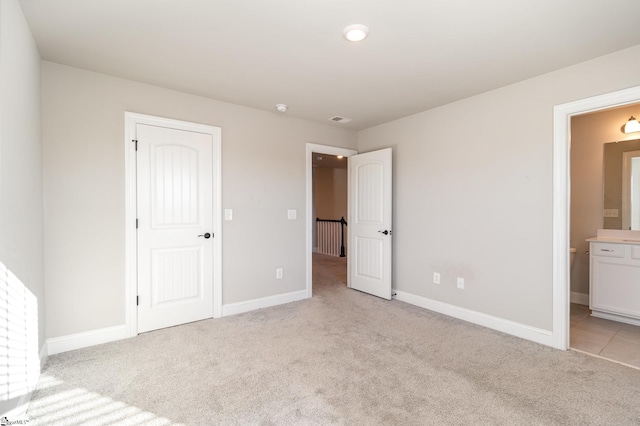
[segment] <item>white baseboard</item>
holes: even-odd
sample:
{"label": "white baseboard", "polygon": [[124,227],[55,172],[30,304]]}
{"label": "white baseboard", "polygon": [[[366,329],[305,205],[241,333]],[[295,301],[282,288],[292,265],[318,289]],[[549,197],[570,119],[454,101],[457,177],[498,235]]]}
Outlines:
{"label": "white baseboard", "polygon": [[[128,330],[126,325],[121,325],[76,334],[47,339],[48,355],[52,355],[118,340],[129,338]],[[236,303],[223,305],[222,316],[227,316],[301,300],[307,298],[307,290],[299,291]]]}
{"label": "white baseboard", "polygon": [[224,316],[228,316],[264,308],[270,307],[301,300],[308,298],[307,295],[307,290],[302,290],[300,291],[292,292],[268,297],[241,302],[228,304],[223,305],[222,314]]}
{"label": "white baseboard", "polygon": [[52,355],[64,352],[83,348],[96,345],[124,339],[129,337],[128,332],[127,325],[119,325],[70,335],[47,339],[48,355]]}
{"label": "white baseboard", "polygon": [[570,299],[571,303],[575,303],[577,304],[589,306],[589,294],[584,293],[574,292],[572,291],[570,294]]}
{"label": "white baseboard", "polygon": [[499,331],[508,334],[548,346],[552,346],[552,332],[518,323],[475,311],[419,296],[397,290],[393,290],[396,294],[395,299],[436,312]]}
{"label": "white baseboard", "polygon": [[609,320],[637,326],[640,326],[640,319],[633,318],[622,315],[613,314],[605,312],[593,310],[590,316],[592,316]]}

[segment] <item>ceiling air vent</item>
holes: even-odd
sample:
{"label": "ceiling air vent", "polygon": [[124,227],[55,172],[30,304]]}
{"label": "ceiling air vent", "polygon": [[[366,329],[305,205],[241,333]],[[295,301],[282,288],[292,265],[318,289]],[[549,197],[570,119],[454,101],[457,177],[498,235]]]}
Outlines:
{"label": "ceiling air vent", "polygon": [[347,123],[352,121],[352,119],[338,116],[334,116],[329,119],[329,120],[334,122],[341,123]]}

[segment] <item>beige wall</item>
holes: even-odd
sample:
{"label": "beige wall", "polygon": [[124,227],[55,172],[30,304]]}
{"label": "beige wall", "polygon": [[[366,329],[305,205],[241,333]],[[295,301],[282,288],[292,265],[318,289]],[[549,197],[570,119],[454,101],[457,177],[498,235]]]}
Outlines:
{"label": "beige wall", "polygon": [[[43,272],[43,247],[42,162],[40,99],[40,58],[18,2],[14,0],[1,0],[0,5],[0,245],[0,261],[22,284],[12,292],[15,297],[22,293],[22,301],[32,299],[31,293],[37,299],[37,329],[28,327],[25,336],[27,347],[21,363],[9,362],[9,371],[3,371],[3,376],[9,379],[2,383],[12,391],[10,400],[4,393],[0,399],[0,414],[16,408],[22,394],[20,384],[30,386],[32,378],[36,379],[39,371],[38,356],[45,342],[45,294]],[[16,303],[0,307],[3,326],[6,319],[16,315],[19,320],[26,314],[31,319],[36,313]],[[18,349],[11,342],[3,343],[0,350],[24,350],[22,343]],[[7,365],[3,355],[3,365]],[[4,294],[7,288],[1,288]]]}
{"label": "beige wall", "polygon": [[319,167],[314,169],[314,185],[315,195],[316,217],[323,219],[339,219],[343,217],[347,220],[347,170],[334,168]]}
{"label": "beige wall", "polygon": [[586,239],[595,236],[597,229],[602,228],[606,222],[607,227],[613,227],[617,221],[621,223],[621,215],[617,220],[613,218],[604,219],[602,209],[615,207],[613,205],[603,206],[603,145],[610,142],[637,139],[639,134],[624,134],[621,128],[632,115],[640,116],[640,104],[626,107],[613,109],[573,117],[571,123],[571,227],[570,244],[577,249],[575,264],[571,272],[571,291],[585,294],[589,294],[589,256],[585,254],[589,247]]}
{"label": "beige wall", "polygon": [[[129,111],[218,126],[222,127],[222,208],[233,208],[233,220],[223,222],[223,300],[225,304],[255,299],[305,289],[305,167],[307,142],[351,148],[356,146],[355,132],[225,103],[43,61],[43,125],[46,232],[45,237],[45,265],[47,273],[47,314],[48,338],[123,324],[125,320],[124,291],[124,112]],[[287,209],[298,209],[298,221],[287,220]],[[275,280],[275,267],[284,267],[284,279]]]}
{"label": "beige wall", "polygon": [[[640,85],[640,46],[616,53],[359,132],[358,149],[363,152],[391,146],[394,150],[394,284],[399,290],[545,330],[552,330],[552,195],[553,106],[633,86]],[[432,272],[442,273],[442,285],[432,285]],[[465,278],[465,290],[457,290],[455,282],[457,276]]]}
{"label": "beige wall", "polygon": [[0,107],[0,259],[37,298],[39,303],[40,345],[44,344],[44,302],[43,251],[42,162],[40,98],[40,57],[18,2],[13,0],[1,0],[0,5],[0,82],[1,86]]}
{"label": "beige wall", "polygon": [[[45,269],[47,273],[47,337],[55,337],[124,323],[124,110],[214,125],[223,127],[223,207],[234,209],[234,220],[223,224],[223,303],[232,303],[304,289],[304,144],[308,142],[354,148],[357,136],[352,132],[50,63],[42,62],[45,202]],[[553,105],[639,85],[640,45],[627,50],[359,132],[356,146],[362,152],[390,146],[394,148],[394,286],[400,290],[538,328],[551,330],[552,151]],[[286,221],[286,209],[298,208],[299,221]],[[273,280],[275,266],[285,267],[285,280]],[[466,277],[465,291],[456,290],[454,282],[457,276]],[[430,284],[433,271],[442,273],[441,286]],[[39,175],[33,170],[27,182],[37,181]],[[20,217],[31,223],[35,211]],[[28,85],[30,94],[37,85]],[[461,116],[467,124],[460,128]],[[37,268],[26,274],[38,274]]]}

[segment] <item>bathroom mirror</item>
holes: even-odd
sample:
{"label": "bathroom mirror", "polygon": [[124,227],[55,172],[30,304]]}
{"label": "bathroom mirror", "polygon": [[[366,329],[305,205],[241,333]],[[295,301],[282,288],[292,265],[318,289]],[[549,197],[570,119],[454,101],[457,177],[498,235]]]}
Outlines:
{"label": "bathroom mirror", "polygon": [[603,190],[604,198],[603,225],[604,229],[640,230],[640,139],[624,141],[605,143],[603,157]]}

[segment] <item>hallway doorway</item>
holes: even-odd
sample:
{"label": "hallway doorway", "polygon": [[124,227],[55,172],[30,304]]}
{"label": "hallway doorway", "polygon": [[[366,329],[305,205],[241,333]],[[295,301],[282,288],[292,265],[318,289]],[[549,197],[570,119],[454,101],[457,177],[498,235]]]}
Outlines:
{"label": "hallway doorway", "polygon": [[312,212],[315,219],[313,226],[313,284],[317,286],[320,281],[324,284],[340,282],[347,286],[347,276],[346,247],[348,239],[348,223],[346,219],[348,215],[348,158],[343,155],[335,155],[312,152],[312,176],[313,184],[312,195],[313,205]]}
{"label": "hallway doorway", "polygon": [[[307,297],[312,297],[313,293],[314,268],[322,268],[322,263],[318,264],[314,259],[315,255],[318,251],[317,218],[339,220],[343,218],[348,220],[348,195],[347,174],[348,158],[356,154],[356,150],[307,143],[306,152],[306,237],[307,241],[306,266],[306,281]],[[345,277],[345,285],[348,268],[346,257],[339,257],[341,252],[338,246],[337,257],[343,261],[338,264],[343,265]],[[343,226],[344,232],[344,242],[346,246],[348,231],[348,223]],[[319,214],[325,215],[329,217],[319,217]]]}

